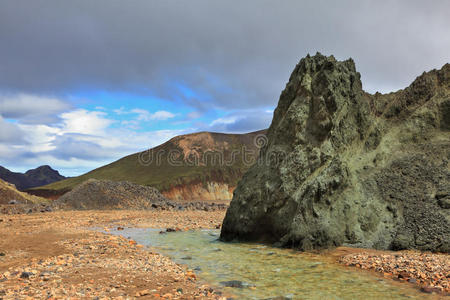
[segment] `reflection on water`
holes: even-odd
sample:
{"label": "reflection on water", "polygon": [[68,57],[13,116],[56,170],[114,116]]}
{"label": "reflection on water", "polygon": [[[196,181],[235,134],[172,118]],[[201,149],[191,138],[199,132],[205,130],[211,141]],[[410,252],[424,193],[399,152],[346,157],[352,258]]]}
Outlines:
{"label": "reflection on water", "polygon": [[429,297],[406,285],[393,284],[389,279],[384,280],[368,274],[340,266],[326,259],[322,256],[285,249],[279,249],[257,244],[235,243],[225,243],[218,241],[219,230],[211,230],[178,232],[159,234],[159,230],[151,229],[126,229],[116,233],[133,239],[142,244],[151,246],[157,251],[170,257],[175,261],[187,265],[196,271],[200,279],[207,281],[209,284],[217,286],[230,285],[235,287],[224,287],[223,290],[235,295],[240,299],[265,299],[279,296],[295,299],[423,299]]}

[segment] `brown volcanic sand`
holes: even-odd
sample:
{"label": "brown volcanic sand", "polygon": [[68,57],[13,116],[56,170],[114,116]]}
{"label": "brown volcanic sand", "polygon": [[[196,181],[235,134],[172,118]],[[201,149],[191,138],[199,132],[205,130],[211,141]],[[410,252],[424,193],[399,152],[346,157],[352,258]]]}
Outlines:
{"label": "brown volcanic sand", "polygon": [[[117,298],[138,297],[154,299],[164,296],[169,299],[220,299],[220,296],[207,286],[197,281],[193,272],[174,263],[169,259],[122,237],[112,236],[88,230],[89,227],[130,227],[177,228],[182,230],[200,228],[215,228],[222,223],[225,211],[119,211],[59,211],[48,213],[24,215],[0,215],[0,252],[6,255],[0,257],[0,299],[32,298],[46,298],[51,295],[55,298],[92,298],[97,297]],[[449,255],[425,253],[415,251],[406,251],[396,252],[340,247],[334,250],[325,251],[324,255],[329,259],[371,271],[380,272],[387,277],[401,277],[401,281],[418,278],[416,282],[419,286],[426,287],[431,284],[438,286],[437,290],[424,289],[429,292],[448,291],[449,281]],[[20,279],[23,271],[31,273],[29,279]],[[181,288],[183,293],[176,293]]]}
{"label": "brown volcanic sand", "polygon": [[[170,299],[221,299],[210,287],[197,282],[194,272],[176,264],[166,257],[152,252],[124,238],[91,231],[84,228],[114,223],[114,226],[153,227],[157,228],[176,227],[181,229],[206,228],[215,228],[223,219],[225,211],[208,212],[200,211],[172,212],[162,211],[73,211],[67,212],[59,211],[50,213],[25,215],[0,215],[0,253],[5,253],[0,258],[0,299],[34,298],[65,298],[124,297],[159,298],[160,295]],[[22,272],[30,272],[30,278],[20,279]]]}

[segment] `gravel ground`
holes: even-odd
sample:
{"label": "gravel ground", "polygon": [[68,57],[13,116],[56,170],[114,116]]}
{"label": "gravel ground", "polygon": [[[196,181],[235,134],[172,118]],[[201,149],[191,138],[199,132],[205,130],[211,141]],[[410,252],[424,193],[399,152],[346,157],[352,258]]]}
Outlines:
{"label": "gravel ground", "polygon": [[414,251],[400,251],[391,253],[379,252],[369,253],[367,252],[352,254],[341,257],[339,261],[348,266],[352,266],[366,270],[375,271],[381,273],[386,277],[419,285],[422,292],[429,293],[434,293],[446,295],[450,295],[450,258],[448,254],[443,254]]}
{"label": "gravel ground", "polygon": [[[108,299],[112,298],[123,299],[222,299],[228,295],[222,295],[220,291],[197,280],[194,272],[181,265],[176,264],[168,258],[123,237],[109,235],[88,229],[95,227],[106,231],[117,227],[170,228],[177,230],[183,230],[205,228],[219,228],[225,214],[225,210],[209,211],[142,211],[115,210],[111,211],[60,211],[41,213],[10,215],[0,215],[0,299],[40,299],[44,298],[65,299],[73,297],[77,299]],[[387,277],[420,287],[424,292],[442,295],[449,294],[450,262],[448,254],[437,254],[415,251],[404,251],[396,252],[340,247],[323,253],[325,256],[345,265],[379,273]]]}
{"label": "gravel ground", "polygon": [[198,281],[194,272],[174,263],[170,259],[122,237],[108,235],[85,229],[96,226],[134,226],[163,228],[170,227],[182,229],[214,228],[223,220],[224,211],[209,212],[195,211],[178,212],[104,211],[62,212],[64,211],[25,215],[0,215],[0,299],[66,299],[71,297],[89,299],[107,299],[111,298],[122,299],[144,298],[153,299],[219,299],[223,297],[220,292]]}

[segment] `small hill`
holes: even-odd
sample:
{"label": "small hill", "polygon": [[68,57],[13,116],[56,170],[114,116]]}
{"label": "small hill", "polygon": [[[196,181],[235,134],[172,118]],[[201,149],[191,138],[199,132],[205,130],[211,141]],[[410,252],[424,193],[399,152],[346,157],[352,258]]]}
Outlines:
{"label": "small hill", "polygon": [[259,131],[246,134],[228,134],[208,132],[202,132],[178,136],[161,145],[143,152],[132,154],[107,165],[80,176],[64,180],[30,190],[31,193],[50,197],[64,194],[83,182],[89,179],[120,181],[127,181],[137,184],[155,187],[168,198],[175,201],[205,201],[230,200],[237,182],[259,155],[260,142],[264,142],[265,131]]}
{"label": "small hill", "polygon": [[0,179],[0,205],[8,204],[11,202],[18,204],[36,204],[49,202],[46,199],[24,193],[17,190],[14,185],[4,181]]}
{"label": "small hill", "polygon": [[59,174],[59,172],[53,169],[49,165],[45,165],[37,168],[29,170],[25,173],[13,172],[1,166],[0,167],[0,178],[6,181],[15,185],[17,189],[23,191],[27,189],[44,185],[48,184],[65,179],[67,178]]}
{"label": "small hill", "polygon": [[138,185],[127,182],[118,182],[103,180],[89,179],[55,201],[54,205],[61,208],[70,209],[148,209],[154,204],[160,204],[169,201],[156,189],[151,187]]}

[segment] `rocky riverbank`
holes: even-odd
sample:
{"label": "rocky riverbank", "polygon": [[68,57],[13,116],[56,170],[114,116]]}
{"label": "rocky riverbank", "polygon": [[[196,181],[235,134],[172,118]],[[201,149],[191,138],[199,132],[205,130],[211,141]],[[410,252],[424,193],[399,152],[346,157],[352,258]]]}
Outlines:
{"label": "rocky riverbank", "polygon": [[357,253],[345,255],[340,257],[339,262],[348,266],[352,266],[366,270],[374,271],[383,274],[383,276],[397,280],[411,283],[419,285],[422,292],[446,295],[450,295],[450,258],[448,254],[443,254],[414,251],[385,252],[377,251],[364,251],[361,253]]}
{"label": "rocky riverbank", "polygon": [[197,281],[196,275],[192,271],[174,263],[168,258],[147,249],[126,238],[108,235],[90,230],[89,227],[123,227],[127,226],[163,228],[172,227],[182,230],[205,228],[216,228],[223,218],[224,211],[205,212],[201,211],[96,211],[69,212],[60,211],[56,212],[24,215],[0,215],[0,292],[0,299],[70,298],[69,297],[97,299],[113,297],[119,299],[135,298],[194,299],[219,299],[223,296],[217,291]]}
{"label": "rocky riverbank", "polygon": [[[223,211],[227,209],[228,205],[227,201],[217,202],[183,202],[179,203],[171,201],[162,201],[160,202],[151,203],[143,210],[158,211],[183,211],[187,210],[192,211]],[[54,205],[46,203],[39,204],[29,203],[24,203],[16,202],[18,203],[4,204],[0,204],[0,214],[21,214],[42,213],[49,212],[62,209]]]}
{"label": "rocky riverbank", "polygon": [[[113,210],[109,211],[58,211],[41,213],[10,215],[0,215],[0,299],[29,299],[53,297],[60,298],[126,298],[207,299],[219,299],[225,296],[217,290],[197,280],[195,273],[163,256],[126,238],[105,234],[89,229],[94,227],[104,231],[129,227],[152,228],[160,228],[169,231],[220,227],[225,211],[183,210],[155,210],[142,211]],[[422,292],[433,293],[438,297],[449,293],[450,263],[448,254],[434,254],[416,251],[403,251],[397,252],[340,247],[323,253],[325,259],[333,258],[336,262],[370,271],[420,288]]]}

